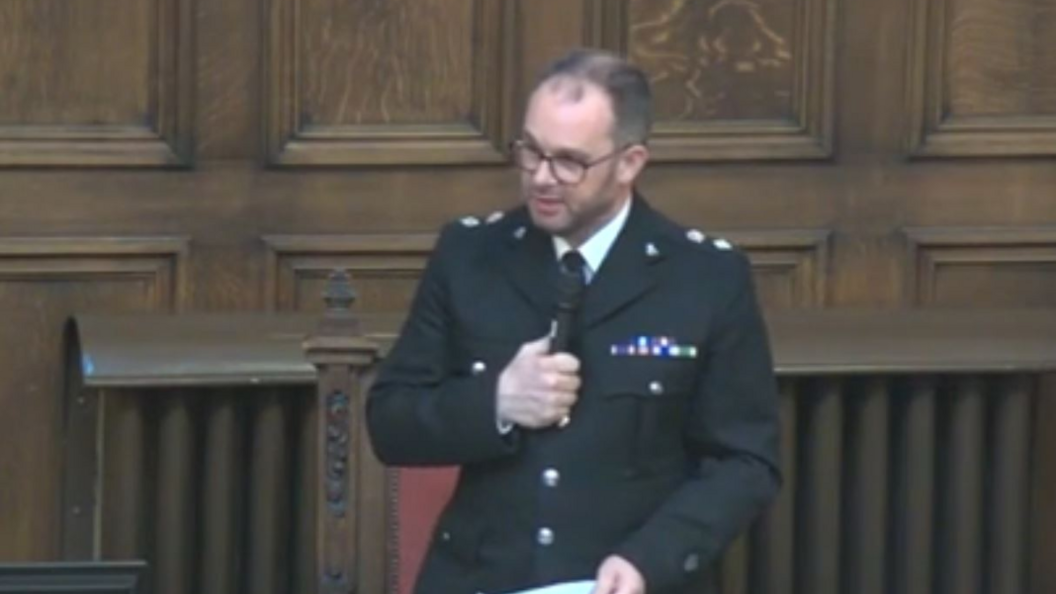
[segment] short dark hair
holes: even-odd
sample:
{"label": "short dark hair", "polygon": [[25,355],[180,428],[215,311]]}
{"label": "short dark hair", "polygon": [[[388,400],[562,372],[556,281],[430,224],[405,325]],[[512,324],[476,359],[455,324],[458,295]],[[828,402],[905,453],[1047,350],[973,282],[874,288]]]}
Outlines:
{"label": "short dark hair", "polygon": [[[549,83],[565,79],[575,82],[585,82],[598,86],[610,99],[615,120],[613,134],[617,144],[644,144],[648,139],[652,125],[652,95],[648,79],[643,71],[616,54],[596,49],[576,49],[552,62],[540,76],[533,88],[533,93]],[[573,91],[578,99],[582,92],[581,88]]]}

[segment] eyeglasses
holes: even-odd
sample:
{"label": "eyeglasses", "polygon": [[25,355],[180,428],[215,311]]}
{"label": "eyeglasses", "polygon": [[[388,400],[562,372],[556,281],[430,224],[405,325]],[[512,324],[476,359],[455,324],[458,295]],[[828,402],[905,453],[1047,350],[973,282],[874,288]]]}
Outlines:
{"label": "eyeglasses", "polygon": [[548,163],[552,177],[561,184],[572,185],[582,182],[590,168],[614,157],[630,146],[624,145],[609,153],[590,161],[585,162],[570,156],[548,155],[522,140],[515,140],[510,145],[510,150],[515,164],[521,169],[530,173],[535,173],[544,162]]}

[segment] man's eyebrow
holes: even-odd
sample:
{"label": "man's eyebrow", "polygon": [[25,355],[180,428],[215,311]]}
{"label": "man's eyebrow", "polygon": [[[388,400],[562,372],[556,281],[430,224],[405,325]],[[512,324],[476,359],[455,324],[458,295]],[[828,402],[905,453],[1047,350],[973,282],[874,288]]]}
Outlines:
{"label": "man's eyebrow", "polygon": [[[559,148],[553,151],[548,151],[551,155],[559,157],[569,157],[578,160],[585,161],[589,159],[591,156],[579,150],[571,148]],[[537,148],[542,149],[539,142],[532,133],[524,129],[523,135],[526,142]]]}

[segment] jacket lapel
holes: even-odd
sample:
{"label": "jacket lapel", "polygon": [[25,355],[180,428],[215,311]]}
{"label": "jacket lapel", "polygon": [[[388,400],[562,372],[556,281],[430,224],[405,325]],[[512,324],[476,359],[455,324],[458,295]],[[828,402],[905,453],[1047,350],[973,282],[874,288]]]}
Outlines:
{"label": "jacket lapel", "polygon": [[528,220],[528,216],[517,216],[515,224],[511,225],[502,251],[497,256],[497,265],[503,275],[525,299],[544,316],[552,316],[555,305],[554,291],[557,267],[552,241],[548,235],[535,228]]}
{"label": "jacket lapel", "polygon": [[635,301],[654,287],[658,279],[658,263],[664,260],[662,244],[656,237],[654,222],[655,214],[642,198],[635,196],[625,225],[590,284],[586,294],[582,314],[583,326],[588,328],[603,321],[627,305]]}

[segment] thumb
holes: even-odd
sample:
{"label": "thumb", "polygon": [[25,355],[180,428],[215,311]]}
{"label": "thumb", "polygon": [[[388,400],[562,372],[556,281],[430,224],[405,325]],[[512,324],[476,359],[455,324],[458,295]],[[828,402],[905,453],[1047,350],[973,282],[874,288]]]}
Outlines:
{"label": "thumb", "polygon": [[520,351],[524,354],[541,355],[546,355],[549,351],[551,339],[549,334],[540,338],[523,344]]}
{"label": "thumb", "polygon": [[596,582],[591,594],[610,594],[616,591],[617,587],[617,573],[607,566],[603,565],[599,570],[597,575]]}

